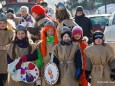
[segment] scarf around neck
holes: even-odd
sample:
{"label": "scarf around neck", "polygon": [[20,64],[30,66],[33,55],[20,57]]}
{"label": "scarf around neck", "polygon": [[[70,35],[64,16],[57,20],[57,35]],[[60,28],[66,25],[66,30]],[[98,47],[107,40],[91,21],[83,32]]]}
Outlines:
{"label": "scarf around neck", "polygon": [[55,42],[54,41],[54,36],[47,36],[46,38],[46,42],[49,43]]}

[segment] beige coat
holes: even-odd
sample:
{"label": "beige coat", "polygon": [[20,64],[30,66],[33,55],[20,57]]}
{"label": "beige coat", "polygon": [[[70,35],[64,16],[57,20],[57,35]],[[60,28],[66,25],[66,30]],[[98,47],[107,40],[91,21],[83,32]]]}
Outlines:
{"label": "beige coat", "polygon": [[40,29],[41,30],[44,26],[46,23],[46,22],[51,21],[49,19],[45,17],[45,18],[40,19],[40,20],[35,23],[34,28],[35,28],[39,27]]}
{"label": "beige coat", "polygon": [[99,45],[92,45],[86,48],[85,51],[88,61],[89,61],[87,66],[86,69],[86,70],[91,71],[91,86],[115,86],[115,82],[112,82],[110,78],[110,74],[111,72],[109,64],[111,63],[114,58],[114,54],[113,49],[109,46],[111,45],[106,44],[105,46]]}
{"label": "beige coat", "polygon": [[6,51],[7,47],[6,44],[7,46],[10,42],[11,43],[13,36],[13,32],[12,32],[8,30],[0,30],[0,74],[3,73],[7,73],[7,49]]}
{"label": "beige coat", "polygon": [[[78,85],[79,83],[75,77],[75,71],[76,71],[74,63],[74,59],[76,51],[79,49],[79,45],[73,44],[72,44],[68,46],[64,45],[66,46],[64,46],[60,44],[59,44],[55,46],[54,46],[52,51],[52,55],[53,53],[58,59],[60,63],[59,65],[60,77],[59,82],[54,86],[80,86]],[[65,61],[65,65],[64,63]]]}
{"label": "beige coat", "polygon": [[[15,48],[15,52],[16,56],[14,58],[12,54],[12,48],[13,50],[14,43],[11,43],[9,46],[8,51],[8,55],[9,53],[10,58],[14,60],[22,56],[30,54],[29,53],[29,52],[28,48],[22,48],[18,47],[18,46],[17,44]],[[13,81],[9,73],[8,76],[7,85],[5,86],[34,86],[33,82],[32,84],[28,84],[21,81],[19,82]],[[32,53],[33,53],[36,48],[36,45],[35,44],[31,44],[32,48],[31,54]]]}
{"label": "beige coat", "polygon": [[[49,53],[50,53],[52,48],[54,45],[54,43],[47,43],[46,47],[47,49],[46,48],[47,52],[47,53],[45,57],[43,57],[43,68],[41,72],[43,72],[41,74],[42,82],[42,86],[51,86],[49,85],[45,82],[44,75],[44,69],[48,62],[49,64],[50,60],[50,56]],[[38,44],[38,48],[41,52],[41,42],[39,42]]]}

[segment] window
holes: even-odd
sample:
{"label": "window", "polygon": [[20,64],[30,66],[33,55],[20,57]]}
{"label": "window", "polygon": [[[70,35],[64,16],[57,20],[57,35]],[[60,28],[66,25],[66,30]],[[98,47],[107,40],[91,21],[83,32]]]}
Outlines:
{"label": "window", "polygon": [[8,3],[16,3],[18,1],[16,0],[8,0]]}
{"label": "window", "polygon": [[108,23],[109,17],[103,16],[97,17],[99,16],[90,18],[92,23],[92,25],[99,25],[106,22],[107,23]]}
{"label": "window", "polygon": [[35,3],[37,1],[35,0],[8,0],[8,3]]}

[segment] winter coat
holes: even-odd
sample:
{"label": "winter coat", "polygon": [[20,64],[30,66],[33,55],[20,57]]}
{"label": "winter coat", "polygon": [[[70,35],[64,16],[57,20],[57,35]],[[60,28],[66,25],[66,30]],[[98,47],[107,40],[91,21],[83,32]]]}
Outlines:
{"label": "winter coat", "polygon": [[11,43],[13,36],[13,32],[9,30],[0,30],[0,74],[5,73],[7,73],[7,46],[10,42]]}
{"label": "winter coat", "polygon": [[[59,43],[60,44],[55,45],[52,50],[52,54],[59,60],[59,64],[57,65],[59,69],[59,75],[60,73],[59,78],[59,79],[55,86],[79,86],[79,82],[75,77],[76,68],[79,68],[79,66],[75,66],[75,59],[79,58],[77,57],[75,57],[77,52],[79,49],[79,45],[74,44],[72,43],[73,44],[66,46],[68,45],[63,45]],[[78,63],[80,62],[77,63],[82,65],[82,63]]]}
{"label": "winter coat", "polygon": [[82,75],[80,81],[80,86],[88,86],[88,81],[87,81],[85,76],[86,64],[86,56],[84,50],[88,45],[88,44],[84,38],[82,41],[76,43],[78,44],[79,43],[81,49],[82,55],[83,59],[82,57],[83,61],[83,70]]}
{"label": "winter coat", "polygon": [[[37,35],[40,36],[40,31],[44,26],[46,23],[46,22],[51,21],[49,19],[44,16],[39,17],[41,18],[36,19],[36,24],[35,22],[34,28],[31,28],[27,30],[33,35]],[[38,40],[40,40],[39,38]]]}
{"label": "winter coat", "polygon": [[36,18],[36,23],[34,27],[37,29],[37,28],[41,30],[44,26],[46,23],[46,22],[51,21],[49,18],[45,17],[45,15],[41,15],[37,20]]}
{"label": "winter coat", "polygon": [[20,24],[24,24],[22,25],[29,27],[33,27],[35,23],[35,20],[29,13],[25,19],[22,15],[20,18]]}
{"label": "winter coat", "polygon": [[[51,86],[49,85],[45,82],[44,73],[44,69],[48,62],[49,64],[50,60],[50,54],[51,50],[54,45],[54,43],[47,43],[46,46],[46,51],[47,49],[46,55],[47,56],[43,57],[43,67],[41,71],[42,84],[42,86]],[[41,52],[41,44],[43,43],[39,42],[38,44],[38,48]]]}
{"label": "winter coat", "polygon": [[[14,43],[11,43],[8,47],[8,54],[7,59],[8,57],[8,62],[12,60],[13,61],[18,58],[23,56],[28,55],[28,58],[30,56],[32,58],[30,55],[31,54],[35,51],[36,47],[36,45],[34,44],[30,44],[31,48],[32,48],[30,54],[29,51],[29,47],[25,48],[23,48],[19,47],[16,43],[15,50],[15,55],[13,55],[13,51]],[[6,85],[7,86],[35,86],[34,83],[28,84],[21,81],[17,81],[17,82],[13,80],[12,79],[10,74],[8,74],[8,79]],[[34,56],[33,58],[35,58]],[[15,57],[14,58],[14,56],[15,56]],[[37,56],[36,55],[36,57],[37,57]],[[10,59],[10,60],[9,61],[9,59]]]}
{"label": "winter coat", "polygon": [[75,22],[81,27],[82,27],[84,34],[83,32],[83,36],[87,36],[90,40],[91,34],[92,36],[91,32],[92,28],[92,24],[90,20],[91,19],[89,19],[86,17],[85,17],[84,13],[82,16],[75,16]]}
{"label": "winter coat", "polygon": [[[112,47],[111,48],[109,44],[104,45],[106,46],[100,45],[94,45],[94,44],[90,46],[85,49],[85,53],[87,57],[87,62],[86,69],[87,71],[91,71],[91,86],[115,86],[115,82],[112,82],[110,78],[111,69],[110,64],[112,64],[112,60],[114,59],[114,53]],[[113,68],[114,67],[115,69],[115,66],[111,67]]]}

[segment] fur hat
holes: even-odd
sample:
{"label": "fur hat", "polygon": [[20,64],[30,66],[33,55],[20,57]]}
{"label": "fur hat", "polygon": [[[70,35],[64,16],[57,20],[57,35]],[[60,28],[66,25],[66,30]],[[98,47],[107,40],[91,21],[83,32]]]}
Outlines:
{"label": "fur hat", "polygon": [[44,27],[42,28],[41,33],[42,47],[41,45],[42,56],[45,57],[46,55],[46,51],[47,53],[46,48],[46,34],[47,30],[52,29],[54,30],[54,44],[57,44],[58,42],[57,30],[56,29],[53,23],[54,22],[48,21]]}
{"label": "fur hat", "polygon": [[103,40],[104,40],[104,36],[103,32],[102,32],[98,30],[99,31],[95,31],[93,34],[93,41],[94,41],[98,38],[102,39]]}
{"label": "fur hat", "polygon": [[75,26],[72,30],[72,37],[76,34],[80,34],[83,38],[83,31],[81,27],[79,26]]}
{"label": "fur hat", "polygon": [[82,11],[83,13],[83,7],[81,6],[77,6],[76,9],[77,13],[78,11]]}
{"label": "fur hat", "polygon": [[61,10],[66,9],[65,5],[63,3],[59,2],[56,6],[55,4],[56,8],[56,9]]}
{"label": "fur hat", "polygon": [[31,12],[36,12],[34,13],[38,14],[38,16],[42,15],[46,15],[46,11],[45,10],[42,6],[38,5],[34,5],[31,9]]}

